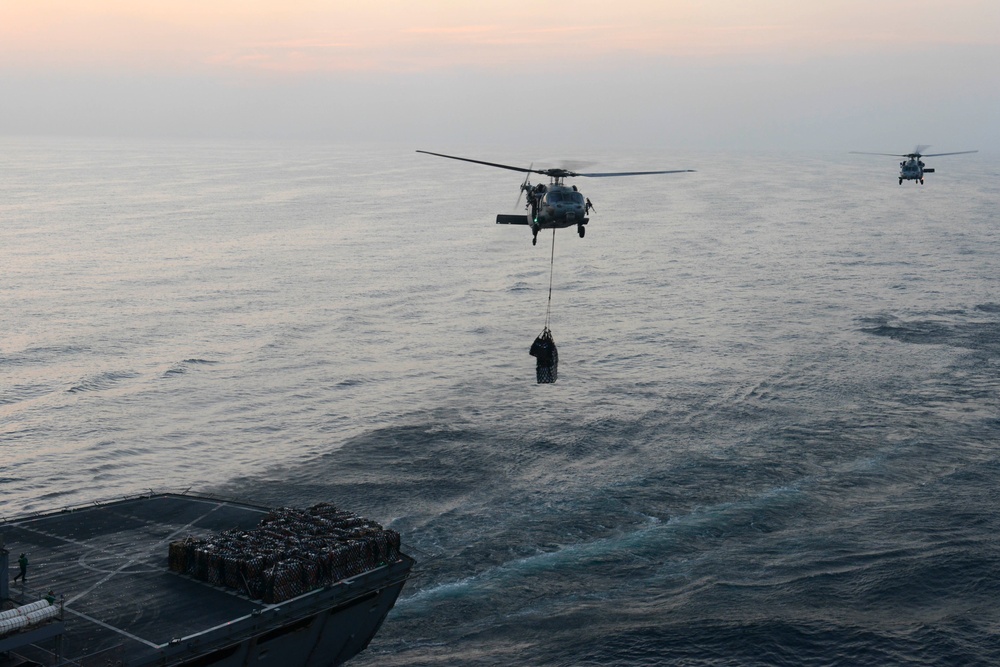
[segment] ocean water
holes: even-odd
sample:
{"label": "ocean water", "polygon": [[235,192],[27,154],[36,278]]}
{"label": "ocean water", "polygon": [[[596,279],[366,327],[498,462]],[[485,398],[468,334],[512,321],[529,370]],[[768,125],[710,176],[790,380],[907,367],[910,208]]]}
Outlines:
{"label": "ocean water", "polygon": [[993,665],[1000,661],[1000,392],[1000,165],[988,154],[930,159],[926,185],[897,184],[894,159],[842,154],[587,153],[600,170],[694,168],[694,174],[575,181],[597,207],[584,240],[568,229],[555,233],[551,327],[560,352],[559,382],[538,386],[528,348],[545,323],[553,235],[493,224],[495,213],[514,212],[518,174],[413,153],[420,148],[515,164],[541,164],[549,157],[486,147],[372,147],[3,138],[0,148],[0,515],[7,516],[144,491],[188,489],[289,506],[328,500],[395,528],[419,566],[359,665]]}

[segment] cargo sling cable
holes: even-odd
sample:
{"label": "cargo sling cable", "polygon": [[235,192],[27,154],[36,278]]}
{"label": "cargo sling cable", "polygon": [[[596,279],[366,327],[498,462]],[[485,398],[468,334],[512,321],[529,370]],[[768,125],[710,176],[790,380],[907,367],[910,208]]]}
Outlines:
{"label": "cargo sling cable", "polygon": [[537,337],[529,350],[529,354],[536,357],[536,374],[538,383],[554,383],[557,378],[558,356],[557,349],[549,328],[551,308],[551,302],[554,267],[554,251],[555,229],[553,229],[552,249],[550,259],[550,281],[544,329],[542,333]]}
{"label": "cargo sling cable", "polygon": [[551,304],[554,267],[554,253],[555,229],[553,229],[550,259],[550,280],[549,284],[548,297],[544,329],[549,330]]}

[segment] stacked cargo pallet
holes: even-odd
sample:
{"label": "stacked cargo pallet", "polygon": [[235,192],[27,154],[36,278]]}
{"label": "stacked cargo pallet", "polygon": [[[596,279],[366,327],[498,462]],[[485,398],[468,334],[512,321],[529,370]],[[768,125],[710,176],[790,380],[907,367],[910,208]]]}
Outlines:
{"label": "stacked cargo pallet", "polygon": [[339,510],[331,504],[321,503],[305,510],[282,508],[271,511],[255,529],[224,531],[210,538],[186,538],[172,542],[169,547],[169,566],[171,570],[216,585],[233,589],[251,598],[274,604],[399,560],[400,534],[349,512]]}

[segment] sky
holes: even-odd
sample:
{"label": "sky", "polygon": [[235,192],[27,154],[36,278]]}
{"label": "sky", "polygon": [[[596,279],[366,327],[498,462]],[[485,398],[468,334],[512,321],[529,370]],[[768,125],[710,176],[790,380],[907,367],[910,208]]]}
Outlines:
{"label": "sky", "polygon": [[908,151],[918,143],[940,150],[1000,150],[1000,5],[996,0],[633,0],[364,0],[0,0],[0,136],[162,137],[204,139],[290,139],[310,141],[398,143],[434,150],[488,144],[698,149]]}

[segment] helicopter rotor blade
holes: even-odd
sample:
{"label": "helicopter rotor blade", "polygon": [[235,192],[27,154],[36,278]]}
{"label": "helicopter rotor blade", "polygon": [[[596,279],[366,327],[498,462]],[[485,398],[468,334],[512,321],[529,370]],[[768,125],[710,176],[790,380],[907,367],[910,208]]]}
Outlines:
{"label": "helicopter rotor blade", "polygon": [[452,159],[490,166],[525,173],[535,173],[546,174],[546,171],[542,171],[502,164],[443,154],[421,150],[417,150],[416,152]]}
{"label": "helicopter rotor blade", "polygon": [[909,154],[899,154],[877,153],[854,151],[849,152],[852,154],[877,155],[899,157],[910,158],[933,157],[952,155],[977,153],[978,150],[931,154],[924,154],[920,152],[922,149],[926,149],[928,145],[918,145],[914,152]]}
{"label": "helicopter rotor blade", "polygon": [[911,154],[899,154],[877,153],[869,152],[853,151],[848,152],[851,154],[876,155],[882,156],[903,157],[911,157]]}
{"label": "helicopter rotor blade", "polygon": [[587,177],[607,177],[630,176],[644,175],[661,174],[686,173],[692,173],[696,170],[688,169],[682,169],[678,170],[641,171],[629,172],[616,172],[594,173],[573,173],[572,176]]}
{"label": "helicopter rotor blade", "polygon": [[589,167],[595,164],[593,161],[577,160],[568,159],[559,161],[559,168],[563,169],[569,172],[572,172]]}
{"label": "helicopter rotor blade", "polygon": [[955,152],[932,154],[926,154],[922,157],[932,157],[952,155],[965,154],[977,153],[979,150],[974,150],[968,151]]}
{"label": "helicopter rotor blade", "polygon": [[627,172],[585,173],[579,173],[563,168],[553,168],[536,170],[531,167],[527,168],[443,154],[418,149],[416,152],[489,166],[525,173],[535,173],[558,179],[570,177],[604,177],[627,176],[694,172],[690,169],[678,170],[645,171]]}

